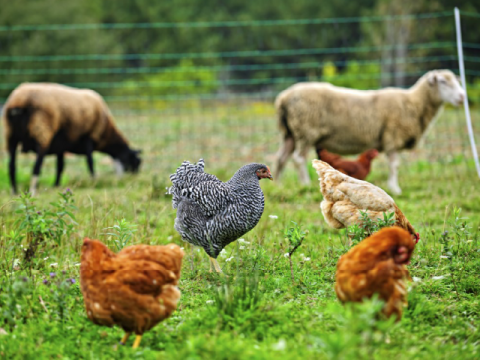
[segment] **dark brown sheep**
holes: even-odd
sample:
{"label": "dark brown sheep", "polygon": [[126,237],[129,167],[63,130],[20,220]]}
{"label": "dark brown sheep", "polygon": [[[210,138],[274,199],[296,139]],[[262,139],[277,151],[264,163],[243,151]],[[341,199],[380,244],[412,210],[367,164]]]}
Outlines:
{"label": "dark brown sheep", "polygon": [[94,177],[93,151],[99,151],[109,155],[126,171],[137,172],[142,160],[138,157],[139,151],[130,148],[127,140],[116,126],[108,107],[101,96],[93,90],[85,89],[78,89],[54,83],[22,83],[11,93],[4,106],[3,112],[7,149],[10,155],[9,170],[9,175],[13,193],[17,192],[15,168],[17,146],[22,143],[22,153],[31,151],[37,154],[30,186],[30,192],[35,193],[42,163],[45,155],[52,154],[57,155],[57,170],[55,186],[59,185],[64,165],[64,152],[86,155],[90,173]]}

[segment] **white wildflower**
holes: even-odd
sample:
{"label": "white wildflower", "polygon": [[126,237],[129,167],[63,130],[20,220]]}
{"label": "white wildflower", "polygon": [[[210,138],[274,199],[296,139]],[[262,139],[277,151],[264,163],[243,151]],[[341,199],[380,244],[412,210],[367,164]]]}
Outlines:
{"label": "white wildflower", "polygon": [[208,305],[212,304],[216,301],[212,300],[207,300],[206,303]]}
{"label": "white wildflower", "polygon": [[289,257],[289,253],[286,253],[285,252],[284,257],[288,258]]}
{"label": "white wildflower", "polygon": [[441,259],[448,259],[448,256],[440,256]]}
{"label": "white wildflower", "polygon": [[305,257],[304,256],[303,261],[310,261],[311,260],[310,257]]}
{"label": "white wildflower", "polygon": [[225,261],[227,262],[231,261],[234,257],[233,256],[231,257],[226,259]]}
{"label": "white wildflower", "polygon": [[241,250],[245,249],[245,246],[240,246],[239,249]]}
{"label": "white wildflower", "polygon": [[241,239],[236,240],[240,243],[245,243],[245,241],[243,238]]}
{"label": "white wildflower", "polygon": [[2,328],[0,328],[0,335],[8,335],[8,333]]}
{"label": "white wildflower", "polygon": [[412,277],[413,281],[416,282],[420,282],[421,280],[421,278],[417,277],[413,276],[415,277]]}
{"label": "white wildflower", "polygon": [[75,263],[74,266],[79,267],[77,266],[81,266],[81,263]]}
{"label": "white wildflower", "polygon": [[434,276],[433,275],[432,280],[440,280],[445,278],[445,276]]}
{"label": "white wildflower", "polygon": [[167,237],[167,240],[170,241],[173,239],[173,235],[172,237],[171,235]]}
{"label": "white wildflower", "polygon": [[269,218],[274,219],[278,219],[278,216],[276,215],[269,215]]}
{"label": "white wildflower", "polygon": [[284,339],[280,339],[278,342],[272,345],[272,349],[278,351],[284,351],[286,349],[286,345],[287,345],[285,340]]}
{"label": "white wildflower", "polygon": [[43,259],[45,261],[50,258],[48,256]]}
{"label": "white wildflower", "polygon": [[225,258],[227,257],[227,253],[225,249],[222,249],[220,253],[218,254],[222,257]]}
{"label": "white wildflower", "polygon": [[57,267],[58,263],[52,263],[48,266],[53,267]]}

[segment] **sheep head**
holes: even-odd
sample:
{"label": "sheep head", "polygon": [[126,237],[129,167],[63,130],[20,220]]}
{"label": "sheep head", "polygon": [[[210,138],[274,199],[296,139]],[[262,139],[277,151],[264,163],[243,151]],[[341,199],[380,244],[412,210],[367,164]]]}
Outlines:
{"label": "sheep head", "polygon": [[120,162],[123,168],[123,170],[127,172],[138,173],[141,162],[141,157],[140,159],[139,155],[142,151],[140,150],[126,149],[128,150],[123,151],[117,158]]}
{"label": "sheep head", "polygon": [[449,70],[435,70],[428,73],[427,76],[428,82],[431,87],[435,87],[438,91],[438,95],[441,101],[449,103],[455,106],[460,106],[463,102],[465,98],[465,92],[457,78],[455,74]]}

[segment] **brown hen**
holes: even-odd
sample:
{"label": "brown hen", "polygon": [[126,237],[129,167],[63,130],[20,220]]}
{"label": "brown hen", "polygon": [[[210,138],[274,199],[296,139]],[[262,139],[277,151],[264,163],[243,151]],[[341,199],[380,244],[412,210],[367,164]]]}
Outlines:
{"label": "brown hen", "polygon": [[176,307],[181,294],[176,286],[179,282],[182,259],[184,254],[180,247],[174,244],[162,246],[137,245],[128,247],[116,254],[111,251],[100,241],[85,238],[82,248],[80,276],[81,288],[88,317],[93,323],[110,327],[116,325],[121,326],[126,333],[120,343],[125,344],[132,331],[137,335],[132,348],[138,347],[143,333],[170,316]]}
{"label": "brown hen", "polygon": [[378,156],[378,151],[375,149],[371,149],[359,155],[355,161],[347,160],[336,154],[331,153],[323,149],[317,148],[317,151],[319,159],[327,163],[337,170],[352,177],[360,180],[364,180],[370,172],[371,167],[371,163],[374,158]]}
{"label": "brown hen", "polygon": [[320,205],[322,212],[327,223],[332,227],[338,229],[351,226],[355,224],[362,225],[361,215],[360,211],[367,213],[371,220],[383,219],[383,213],[394,213],[396,222],[395,225],[408,231],[411,235],[415,242],[419,242],[420,237],[411,224],[389,195],[384,190],[365,181],[355,179],[334,169],[328,163],[318,160],[313,160],[313,166],[319,175],[320,189],[324,198]]}
{"label": "brown hen", "polygon": [[376,293],[385,302],[383,312],[388,318],[395,313],[397,321],[401,319],[403,306],[407,304],[407,292],[405,280],[410,278],[405,264],[409,263],[415,246],[414,242],[408,232],[398,227],[392,227],[383,229],[364,240],[340,257],[337,266],[335,290],[340,302],[361,302],[366,298],[370,298]]}

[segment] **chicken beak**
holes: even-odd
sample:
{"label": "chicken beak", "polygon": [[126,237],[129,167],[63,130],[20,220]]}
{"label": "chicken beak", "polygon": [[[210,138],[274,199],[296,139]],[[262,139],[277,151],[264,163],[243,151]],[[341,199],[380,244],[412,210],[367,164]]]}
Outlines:
{"label": "chicken beak", "polygon": [[270,168],[267,166],[268,171],[267,176],[267,178],[271,180],[272,181],[273,181],[273,177],[271,173]]}

